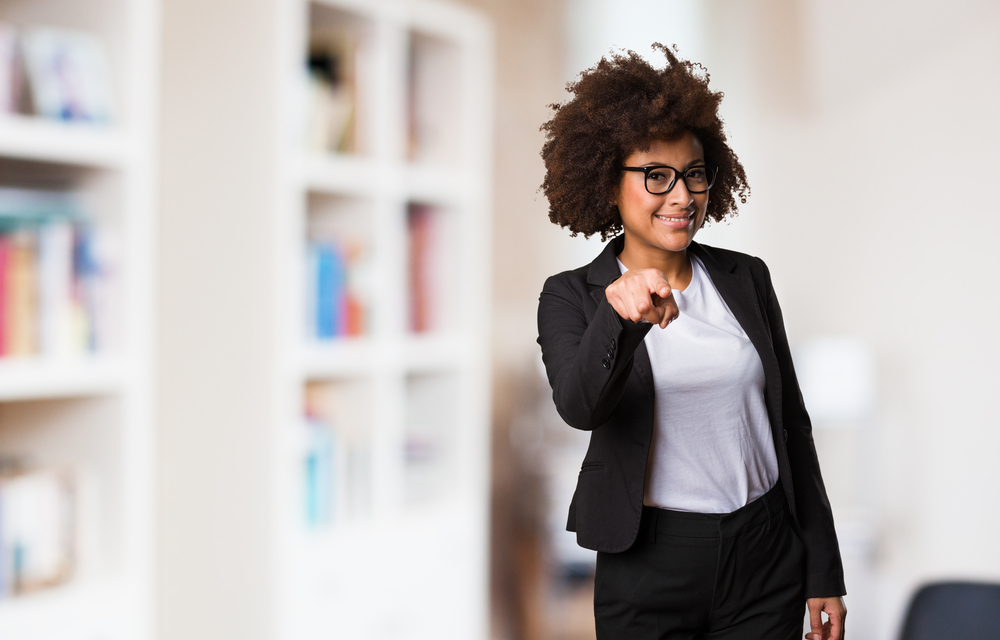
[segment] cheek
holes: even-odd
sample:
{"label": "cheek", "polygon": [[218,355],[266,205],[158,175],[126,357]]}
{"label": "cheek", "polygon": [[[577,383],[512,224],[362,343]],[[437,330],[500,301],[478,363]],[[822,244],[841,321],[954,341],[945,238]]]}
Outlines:
{"label": "cheek", "polygon": [[698,223],[695,229],[699,229],[703,227],[707,219],[707,214],[706,216],[708,201],[707,193],[705,197],[697,203],[698,209]]}

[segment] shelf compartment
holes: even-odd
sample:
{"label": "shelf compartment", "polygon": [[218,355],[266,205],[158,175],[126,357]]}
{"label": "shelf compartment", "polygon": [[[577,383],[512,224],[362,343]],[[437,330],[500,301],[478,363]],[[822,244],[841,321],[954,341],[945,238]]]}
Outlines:
{"label": "shelf compartment", "polygon": [[453,43],[416,30],[410,33],[409,49],[407,125],[408,139],[407,158],[414,162],[440,165],[463,166],[462,144],[464,129],[460,85],[462,74],[462,48]]}
{"label": "shelf compartment", "polygon": [[308,343],[320,344],[347,338],[355,338],[369,333],[372,293],[371,255],[373,250],[372,231],[372,204],[369,200],[339,195],[310,193],[308,197],[308,214],[305,249],[305,329]]}
{"label": "shelf compartment", "polygon": [[458,326],[458,312],[461,294],[462,270],[459,262],[461,233],[459,227],[462,218],[452,209],[423,203],[410,203],[407,208],[407,221],[408,259],[407,269],[408,289],[408,328],[410,332],[418,334],[451,330]]}
{"label": "shelf compartment", "polygon": [[[91,0],[81,3],[28,0],[3,0],[0,4],[4,22],[17,28],[22,44],[29,33],[34,40],[33,48],[37,64],[31,64],[25,55],[25,93],[31,94],[33,106],[58,114],[62,118],[97,118],[119,124],[129,121],[132,114],[126,113],[131,104],[125,98],[133,57],[126,54],[133,44],[128,36],[137,3],[120,0]],[[30,68],[43,69],[55,60],[61,60],[65,65],[62,77],[45,78],[41,95],[35,95],[30,85],[31,77]]]}
{"label": "shelf compartment", "polygon": [[367,154],[372,146],[372,125],[369,119],[373,103],[370,97],[372,88],[368,84],[371,75],[371,49],[374,36],[374,24],[367,18],[326,4],[310,3],[308,10],[308,26],[302,87],[303,101],[303,145],[308,152],[338,154]]}
{"label": "shelf compartment", "polygon": [[405,417],[403,445],[403,494],[405,503],[411,505],[424,505],[446,499],[454,488],[454,479],[458,477],[457,443],[459,415],[458,391],[459,382],[455,373],[421,373],[408,375],[406,380]]}
{"label": "shelf compartment", "polygon": [[373,447],[372,428],[368,408],[372,400],[370,382],[353,377],[310,381],[304,388],[304,414],[300,427],[295,463],[298,468],[301,522],[307,530],[323,530],[362,519],[371,513],[373,496]]}
{"label": "shelf compartment", "polygon": [[63,164],[0,158],[0,275],[4,297],[0,307],[3,334],[0,343],[0,361],[12,356],[65,360],[93,354],[112,354],[122,347],[123,236],[124,225],[122,213],[123,187],[121,172]]}
{"label": "shelf compartment", "polygon": [[[57,472],[70,479],[73,506],[72,559],[69,584],[106,579],[116,576],[126,561],[122,525],[128,519],[126,495],[128,484],[124,478],[126,462],[120,455],[128,436],[122,421],[122,402],[118,396],[91,397],[9,401],[0,403],[0,457],[27,469]],[[4,601],[17,602],[32,595],[14,596]],[[39,595],[62,587],[38,591]]]}

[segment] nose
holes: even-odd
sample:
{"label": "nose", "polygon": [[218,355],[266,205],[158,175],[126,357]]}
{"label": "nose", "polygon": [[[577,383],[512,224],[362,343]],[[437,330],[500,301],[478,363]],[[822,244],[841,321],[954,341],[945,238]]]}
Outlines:
{"label": "nose", "polygon": [[667,201],[670,205],[682,208],[689,208],[693,202],[693,196],[687,189],[685,181],[679,178],[671,190],[667,194]]}

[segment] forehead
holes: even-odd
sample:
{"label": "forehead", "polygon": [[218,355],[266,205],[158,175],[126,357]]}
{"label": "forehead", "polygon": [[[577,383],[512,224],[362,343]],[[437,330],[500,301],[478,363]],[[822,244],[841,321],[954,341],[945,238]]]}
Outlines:
{"label": "forehead", "polygon": [[639,164],[655,162],[670,164],[676,162],[681,164],[688,163],[694,160],[704,160],[704,152],[702,144],[693,133],[686,131],[673,138],[654,138],[648,141],[645,146],[634,150],[626,156],[626,164],[639,163]]}

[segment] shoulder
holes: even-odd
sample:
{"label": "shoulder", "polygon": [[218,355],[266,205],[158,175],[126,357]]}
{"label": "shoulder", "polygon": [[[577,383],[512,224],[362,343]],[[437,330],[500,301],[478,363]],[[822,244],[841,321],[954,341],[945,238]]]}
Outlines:
{"label": "shoulder", "polygon": [[576,269],[564,271],[547,278],[543,287],[543,292],[559,289],[572,288],[581,288],[586,287],[589,264]]}

